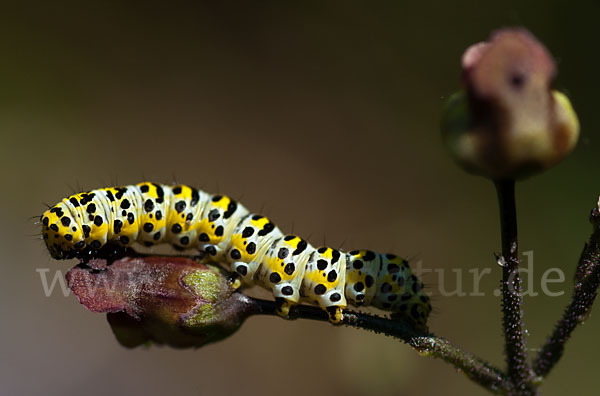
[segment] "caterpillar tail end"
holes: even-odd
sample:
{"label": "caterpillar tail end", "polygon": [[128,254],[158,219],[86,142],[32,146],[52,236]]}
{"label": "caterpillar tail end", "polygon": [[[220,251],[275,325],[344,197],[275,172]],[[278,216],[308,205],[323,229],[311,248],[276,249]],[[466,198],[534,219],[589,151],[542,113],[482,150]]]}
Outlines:
{"label": "caterpillar tail end", "polygon": [[422,332],[428,333],[429,329],[427,324],[427,320],[430,309],[427,308],[418,304],[414,304],[410,310],[411,315],[407,315],[406,312],[392,312],[390,316],[391,319],[410,323],[415,330]]}

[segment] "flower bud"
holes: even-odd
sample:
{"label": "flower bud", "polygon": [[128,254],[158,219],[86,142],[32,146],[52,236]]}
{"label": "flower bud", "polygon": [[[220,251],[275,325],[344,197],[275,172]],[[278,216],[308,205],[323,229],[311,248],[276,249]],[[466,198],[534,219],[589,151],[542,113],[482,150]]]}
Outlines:
{"label": "flower bud", "polygon": [[573,150],[579,135],[579,125],[577,117],[567,97],[563,93],[550,89],[556,74],[555,63],[546,48],[530,33],[521,29],[504,29],[493,33],[489,42],[474,44],[466,50],[462,58],[463,81],[464,89],[450,97],[445,106],[442,117],[442,131],[444,142],[454,159],[468,171],[496,180],[524,178],[555,165]]}
{"label": "flower bud", "polygon": [[124,346],[133,347],[151,342],[178,347],[196,347],[225,338],[235,332],[246,318],[253,313],[254,308],[246,296],[234,292],[227,278],[216,268],[201,264],[191,259],[182,257],[141,256],[121,258],[108,266],[106,260],[92,260],[87,266],[79,265],[66,274],[69,287],[85,307],[94,312],[108,313],[108,320],[119,342]]}

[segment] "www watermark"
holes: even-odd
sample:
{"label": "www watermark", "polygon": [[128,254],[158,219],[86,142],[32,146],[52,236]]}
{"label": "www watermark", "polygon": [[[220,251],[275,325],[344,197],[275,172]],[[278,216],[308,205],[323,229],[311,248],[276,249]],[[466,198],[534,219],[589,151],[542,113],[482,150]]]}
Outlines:
{"label": "www watermark", "polygon": [[[458,268],[449,269],[445,268],[424,268],[421,261],[410,264],[415,274],[425,280],[427,287],[426,293],[430,295],[448,297],[454,296],[463,297],[485,297],[489,292],[497,297],[501,295],[501,290],[497,288],[493,290],[482,290],[481,283],[485,277],[498,276],[498,271],[494,272],[492,267],[464,269]],[[519,272],[523,278],[522,293],[525,296],[535,297],[541,294],[551,297],[561,297],[566,292],[558,285],[565,282],[566,276],[561,268],[551,268],[544,271],[538,284],[534,275],[534,255],[532,250],[522,253],[521,264]],[[35,271],[39,273],[43,293],[47,298],[56,293],[61,293],[65,298],[71,294],[62,270],[56,270],[52,271],[48,268],[39,268]],[[130,274],[122,273],[110,280],[104,278],[98,279],[99,283],[90,284],[88,290],[113,290],[119,282],[126,282]]]}
{"label": "www watermark", "polygon": [[57,284],[60,286],[60,290],[64,297],[69,297],[70,291],[66,283],[65,277],[61,270],[55,270],[50,284],[48,280],[48,276],[51,270],[48,268],[39,268],[35,270],[38,272],[40,276],[42,288],[45,296],[50,297],[53,293]]}
{"label": "www watermark", "polygon": [[[149,283],[153,281],[152,274],[147,274],[146,278],[139,275],[140,270],[133,267],[131,272],[119,272],[109,277],[97,276],[99,277],[85,277],[76,279],[78,284],[84,283],[83,289],[87,290],[87,295],[92,299],[95,293],[109,293],[114,290],[119,290],[118,286],[129,285],[136,285],[142,283]],[[64,297],[68,297],[71,293],[64,274],[61,270],[51,270],[48,268],[39,268],[35,270],[39,273],[43,293],[46,297],[50,297],[54,294],[61,293]],[[106,269],[95,269],[89,268],[89,271],[94,271],[101,272]],[[138,283],[136,284],[131,277],[135,276]]]}

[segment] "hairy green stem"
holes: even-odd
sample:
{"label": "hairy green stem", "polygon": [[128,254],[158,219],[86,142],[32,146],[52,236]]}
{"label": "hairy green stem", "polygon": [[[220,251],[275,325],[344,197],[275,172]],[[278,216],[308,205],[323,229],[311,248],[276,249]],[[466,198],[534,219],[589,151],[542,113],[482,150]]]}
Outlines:
{"label": "hairy green stem", "polygon": [[[500,369],[494,367],[487,362],[469,353],[465,352],[447,340],[438,337],[430,333],[416,331],[409,324],[399,321],[368,314],[349,311],[345,311],[343,320],[341,324],[390,336],[408,344],[424,356],[429,356],[439,358],[452,365],[461,371],[470,379],[492,392],[500,394],[509,394],[513,388],[511,382]],[[328,321],[328,315],[318,307],[303,305],[299,305],[292,308],[290,312],[290,319],[306,319],[322,321]],[[276,303],[271,301],[249,298],[256,307],[255,314],[276,315]]]}

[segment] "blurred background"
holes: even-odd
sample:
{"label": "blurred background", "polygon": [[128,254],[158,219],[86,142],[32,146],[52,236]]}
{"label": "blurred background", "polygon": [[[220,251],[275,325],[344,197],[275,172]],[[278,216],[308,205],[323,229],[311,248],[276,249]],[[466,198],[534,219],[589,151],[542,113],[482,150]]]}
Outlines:
{"label": "blurred background", "polygon": [[[501,275],[491,253],[500,250],[499,221],[492,183],[460,171],[443,150],[438,127],[442,102],[459,87],[459,59],[467,45],[486,39],[491,31],[504,26],[526,26],[550,49],[560,66],[556,87],[568,93],[581,120],[582,135],[575,153],[555,169],[517,185],[521,251],[534,251],[533,283],[538,296],[524,299],[531,351],[541,344],[570,298],[570,281],[583,245],[591,230],[587,217],[599,193],[598,97],[600,58],[590,44],[597,36],[598,4],[556,1],[482,3],[475,1],[429,2],[198,2],[192,6],[108,1],[65,4],[42,2],[15,10],[4,6],[0,33],[0,168],[3,192],[0,196],[2,269],[0,280],[0,394],[5,395],[137,394],[252,395],[382,395],[487,394],[442,361],[425,358],[390,338],[309,321],[287,322],[274,317],[252,318],[233,337],[195,351],[155,347],[127,351],[116,342],[103,315],[88,312],[57,286],[50,298],[45,296],[38,268],[49,268],[49,282],[57,269],[65,273],[73,263],[50,261],[32,218],[75,190],[150,180],[167,183],[176,181],[239,198],[248,208],[268,214],[283,230],[299,233],[318,246],[323,242],[348,249],[365,248],[401,254],[429,269],[446,270],[422,276],[433,292],[435,311],[430,320],[432,331],[503,367],[500,298],[493,296]],[[600,321],[593,317],[577,330],[563,358],[542,387],[544,395],[591,394],[596,391]],[[456,289],[456,270],[462,270],[462,290],[473,291],[471,269],[491,269],[479,286],[485,297],[440,296],[439,286]],[[566,282],[551,285],[551,291],[567,291],[560,297],[545,296],[539,287],[543,272],[553,266],[565,270]]]}

